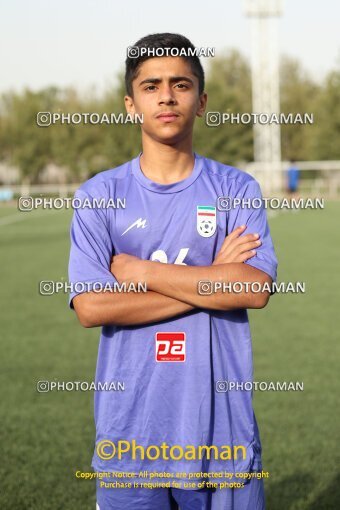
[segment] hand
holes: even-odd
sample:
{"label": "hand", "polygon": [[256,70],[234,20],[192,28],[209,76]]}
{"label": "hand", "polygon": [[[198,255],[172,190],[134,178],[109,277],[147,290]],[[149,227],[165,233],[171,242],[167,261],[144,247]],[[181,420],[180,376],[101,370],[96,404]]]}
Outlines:
{"label": "hand", "polygon": [[123,254],[116,255],[112,257],[110,269],[112,274],[113,274],[120,284],[124,282],[138,284],[138,282],[145,282],[146,265],[148,261],[143,260],[135,256],[130,255],[122,253]]}
{"label": "hand", "polygon": [[244,225],[237,228],[226,237],[212,265],[215,265],[229,263],[242,263],[256,255],[255,248],[258,248],[261,244],[258,234],[249,234],[242,236],[241,235],[247,227]]}

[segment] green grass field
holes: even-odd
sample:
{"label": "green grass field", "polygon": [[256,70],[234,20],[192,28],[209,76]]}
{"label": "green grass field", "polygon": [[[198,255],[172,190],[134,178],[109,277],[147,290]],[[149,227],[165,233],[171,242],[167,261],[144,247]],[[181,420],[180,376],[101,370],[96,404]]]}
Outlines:
{"label": "green grass field", "polygon": [[[3,207],[0,211],[1,260],[2,275],[0,291],[1,323],[1,440],[2,444],[0,506],[1,510],[95,510],[95,483],[75,479],[75,470],[89,471],[94,443],[93,396],[91,392],[59,392],[37,393],[36,384],[38,380],[93,381],[100,329],[85,329],[80,326],[74,313],[68,309],[68,295],[39,296],[38,285],[39,280],[67,280],[70,211],[20,213],[14,208]],[[338,361],[340,348],[338,291],[340,287],[339,255],[340,241],[340,203],[326,203],[325,209],[281,213],[269,220],[279,260],[279,281],[307,281],[307,294],[274,295],[266,309],[250,312],[254,347],[255,381],[304,381],[304,392],[255,392],[254,403],[262,440],[264,469],[270,472],[270,478],[265,481],[267,510],[327,510],[339,507],[339,426],[337,422],[339,403]]]}

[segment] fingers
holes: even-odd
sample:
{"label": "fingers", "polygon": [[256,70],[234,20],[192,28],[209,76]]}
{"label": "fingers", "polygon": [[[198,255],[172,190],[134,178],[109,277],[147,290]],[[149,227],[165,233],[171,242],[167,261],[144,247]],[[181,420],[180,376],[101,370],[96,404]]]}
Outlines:
{"label": "fingers", "polygon": [[[240,245],[234,248],[225,258],[227,258],[229,262],[242,262],[256,255],[256,249],[261,245],[261,241],[252,241],[254,242],[247,243],[243,245]],[[219,258],[220,260],[223,259],[223,253]]]}
{"label": "fingers", "polygon": [[245,261],[250,259],[256,255],[256,251],[255,250],[252,250],[245,252],[241,254],[237,257],[236,258],[235,262],[245,262]]}
{"label": "fingers", "polygon": [[[232,260],[235,262],[242,262],[256,255],[256,249],[262,244],[260,240],[251,240],[253,241],[242,243],[238,243],[233,249],[228,256]],[[246,237],[254,237],[254,235],[250,235]]]}
{"label": "fingers", "polygon": [[223,251],[230,243],[232,241],[236,239],[245,231],[246,227],[246,225],[241,225],[243,226],[238,227],[229,234],[225,239],[220,249],[220,251]]}
{"label": "fingers", "polygon": [[[259,237],[259,234],[255,233],[256,234],[249,234],[242,236],[241,237],[239,233],[237,238],[235,235],[231,240],[229,235],[223,243],[220,250],[221,254],[228,246],[230,250],[234,250],[234,246],[239,246],[245,244],[247,244],[256,240],[257,241]],[[229,239],[229,240],[228,244],[226,241]],[[260,242],[259,244],[254,247],[259,246]],[[233,233],[235,232],[237,231],[233,231]]]}
{"label": "fingers", "polygon": [[236,243],[240,244],[246,242],[248,242],[259,239],[259,234],[257,233],[253,233],[255,234],[248,234],[244,236],[238,238],[235,242]]}
{"label": "fingers", "polygon": [[247,228],[245,224],[233,230],[225,239],[213,263],[214,264],[237,262],[244,262],[256,255],[256,249],[260,247],[262,243],[259,238],[260,237],[258,233],[242,235],[246,228]]}
{"label": "fingers", "polygon": [[239,254],[243,253],[247,251],[250,251],[257,248],[262,244],[260,240],[254,240],[252,241],[243,243],[238,245],[234,250],[235,253],[239,253]]}
{"label": "fingers", "polygon": [[226,239],[227,239],[231,240],[238,237],[245,231],[246,227],[246,225],[242,225],[238,227],[229,234]]}

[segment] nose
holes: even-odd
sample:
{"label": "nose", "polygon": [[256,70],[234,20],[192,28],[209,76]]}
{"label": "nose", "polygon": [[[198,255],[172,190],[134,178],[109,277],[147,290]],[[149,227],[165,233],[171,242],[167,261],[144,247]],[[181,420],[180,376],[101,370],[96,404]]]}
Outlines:
{"label": "nose", "polygon": [[176,103],[176,99],[175,99],[172,87],[168,85],[164,85],[164,86],[160,88],[159,97],[159,104],[174,104]]}

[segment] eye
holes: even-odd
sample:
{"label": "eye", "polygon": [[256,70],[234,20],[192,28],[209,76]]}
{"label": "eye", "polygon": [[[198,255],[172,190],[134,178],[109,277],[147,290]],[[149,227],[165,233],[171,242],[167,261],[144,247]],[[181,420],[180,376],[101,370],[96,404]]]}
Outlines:
{"label": "eye", "polygon": [[176,87],[179,87],[181,89],[188,89],[189,87],[184,83],[180,83],[176,84]]}
{"label": "eye", "polygon": [[152,91],[156,89],[156,86],[154,85],[150,85],[146,87],[145,90],[148,91]]}

